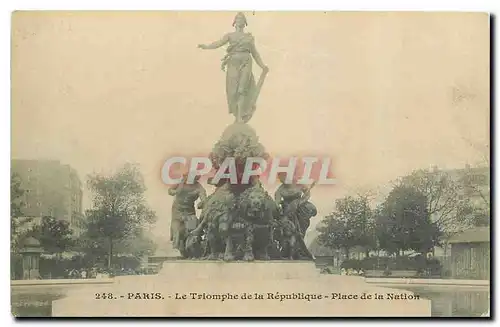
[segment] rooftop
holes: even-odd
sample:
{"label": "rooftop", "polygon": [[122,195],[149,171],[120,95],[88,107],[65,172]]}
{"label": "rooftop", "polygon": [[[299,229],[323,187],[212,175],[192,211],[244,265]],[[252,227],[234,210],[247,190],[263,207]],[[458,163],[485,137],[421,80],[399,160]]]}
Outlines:
{"label": "rooftop", "polygon": [[476,227],[457,234],[450,238],[449,242],[450,244],[463,243],[475,243],[490,242],[490,227]]}

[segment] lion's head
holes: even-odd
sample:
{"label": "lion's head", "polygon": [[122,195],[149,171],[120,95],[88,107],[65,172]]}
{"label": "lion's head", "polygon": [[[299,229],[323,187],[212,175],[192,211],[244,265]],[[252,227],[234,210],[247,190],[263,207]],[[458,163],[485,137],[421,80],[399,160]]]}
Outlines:
{"label": "lion's head", "polygon": [[253,187],[246,190],[241,194],[239,206],[239,210],[240,214],[247,219],[252,220],[259,220],[266,219],[269,214],[269,205],[268,196],[267,192],[263,189],[258,187]]}

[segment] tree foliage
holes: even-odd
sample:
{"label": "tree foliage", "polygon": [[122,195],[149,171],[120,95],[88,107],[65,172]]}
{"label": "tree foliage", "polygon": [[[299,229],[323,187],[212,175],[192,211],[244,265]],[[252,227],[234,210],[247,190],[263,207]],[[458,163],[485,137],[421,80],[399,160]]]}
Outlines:
{"label": "tree foliage", "polygon": [[376,226],[376,230],[379,247],[390,253],[397,253],[407,250],[414,250],[418,252],[427,252],[438,243],[440,234],[438,226],[430,220],[428,208],[428,201],[425,195],[415,188],[401,185],[395,187],[389,194],[386,200],[377,211]]}
{"label": "tree foliage", "polygon": [[356,246],[362,246],[366,248],[371,248],[375,247],[375,242],[373,230],[373,221],[372,212],[370,208],[368,198],[359,196],[355,197],[348,196],[337,200],[333,213],[326,217],[318,228],[319,233],[318,238],[319,242],[323,245],[331,248],[344,250],[348,256],[350,249]]}
{"label": "tree foliage", "polygon": [[318,228],[319,233],[318,238],[321,244],[333,249],[343,249],[348,252],[354,246],[383,249],[395,254],[405,250],[424,252],[439,244],[446,244],[449,238],[455,234],[475,226],[490,226],[490,190],[489,167],[477,167],[468,169],[446,171],[440,170],[417,170],[397,180],[385,201],[371,211],[366,196],[348,197],[336,201],[335,211],[330,215],[326,216]]}
{"label": "tree foliage", "polygon": [[475,205],[469,201],[465,205],[461,206],[457,212],[457,215],[463,218],[469,227],[490,227],[490,207],[484,207]]}
{"label": "tree foliage", "polygon": [[[128,237],[114,241],[113,250],[113,255],[131,255],[138,258],[147,255],[153,255],[157,247],[155,242],[142,231],[139,235]],[[109,247],[108,239],[101,237],[97,237],[89,238],[87,233],[78,239],[78,247],[79,251],[84,252],[91,262],[95,262],[102,261],[108,257]]]}
{"label": "tree foliage", "polygon": [[22,210],[24,204],[22,200],[24,195],[24,191],[21,187],[21,181],[18,175],[14,173],[11,174],[10,195],[10,209],[11,231],[11,250],[15,252],[18,250],[19,242],[19,233],[20,218],[23,215]]}
{"label": "tree foliage", "polygon": [[456,215],[463,207],[467,205],[466,201],[460,196],[462,192],[462,185],[447,172],[440,170],[425,170],[421,169],[414,171],[401,179],[401,185],[415,189],[423,195],[426,199],[427,212],[443,234],[443,236],[448,237],[464,229],[466,225],[463,217]]}
{"label": "tree foliage", "polygon": [[461,181],[464,186],[464,193],[469,200],[467,204],[463,209],[466,214],[466,217],[470,217],[469,220],[470,225],[477,226],[489,226],[490,224],[491,211],[490,178],[490,169],[486,167],[467,168],[461,179]]}
{"label": "tree foliage", "polygon": [[41,246],[46,252],[53,253],[61,253],[69,249],[74,245],[73,232],[70,228],[68,221],[60,220],[50,216],[43,216],[40,225],[36,226],[33,230],[28,233],[29,236],[32,236],[39,240]]}
{"label": "tree foliage", "polygon": [[119,253],[130,254],[137,257],[141,257],[145,255],[153,255],[156,250],[156,245],[154,241],[143,232],[138,235],[131,238],[124,239],[117,244],[116,248],[116,252]]}
{"label": "tree foliage", "polygon": [[[474,226],[480,226],[488,224],[489,216],[489,185],[482,185],[489,182],[489,173],[488,177],[481,175],[478,177],[486,177],[479,180],[470,168],[460,171],[450,172],[442,170],[414,170],[412,173],[400,179],[399,184],[404,186],[413,187],[427,197],[427,210],[432,220],[440,230],[444,244],[453,235]],[[480,198],[483,205],[478,206],[472,198]]]}
{"label": "tree foliage", "polygon": [[111,259],[113,255],[113,247],[115,243],[141,236],[143,226],[156,222],[156,214],[148,206],[144,197],[145,187],[143,178],[137,166],[129,164],[125,164],[122,168],[112,175],[108,176],[97,174],[90,175],[88,181],[87,185],[92,194],[92,208],[86,211],[86,217],[87,222],[85,238],[98,247],[102,247],[104,242],[107,242],[108,266],[111,266]]}

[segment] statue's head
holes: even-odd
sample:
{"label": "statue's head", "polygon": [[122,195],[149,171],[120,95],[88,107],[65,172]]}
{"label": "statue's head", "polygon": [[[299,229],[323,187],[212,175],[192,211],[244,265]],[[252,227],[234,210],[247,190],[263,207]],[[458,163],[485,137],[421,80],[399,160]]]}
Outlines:
{"label": "statue's head", "polygon": [[304,203],[298,207],[298,214],[302,217],[308,219],[309,219],[316,216],[317,214],[317,209],[315,205],[310,202],[306,202]]}
{"label": "statue's head", "polygon": [[233,21],[233,27],[244,27],[248,25],[247,22],[245,15],[241,12],[238,12],[235,17]]}

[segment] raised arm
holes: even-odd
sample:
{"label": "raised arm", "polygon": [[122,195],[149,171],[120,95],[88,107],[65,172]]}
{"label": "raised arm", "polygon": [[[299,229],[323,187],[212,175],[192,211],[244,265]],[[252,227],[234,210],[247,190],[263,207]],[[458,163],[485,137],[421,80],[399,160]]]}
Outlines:
{"label": "raised arm", "polygon": [[221,39],[210,44],[199,44],[198,47],[202,49],[216,49],[226,44],[229,40],[229,36],[230,35],[226,34]]}

